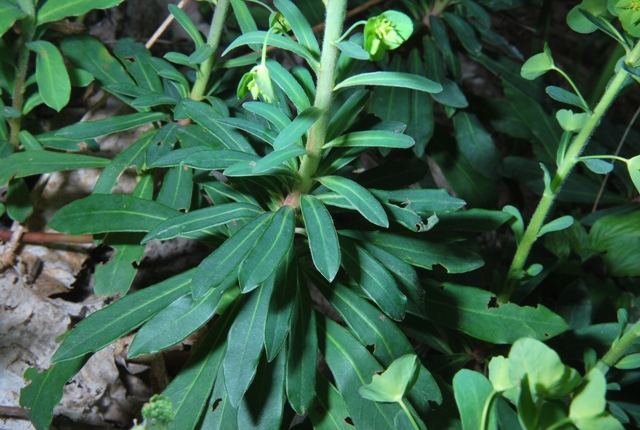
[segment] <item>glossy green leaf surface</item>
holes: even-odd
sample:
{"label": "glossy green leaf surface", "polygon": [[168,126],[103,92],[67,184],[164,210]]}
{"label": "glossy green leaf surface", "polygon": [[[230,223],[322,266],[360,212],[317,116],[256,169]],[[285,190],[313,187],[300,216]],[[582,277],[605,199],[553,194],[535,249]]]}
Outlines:
{"label": "glossy green leaf surface", "polygon": [[15,1],[11,0],[0,0],[0,16],[2,16],[2,20],[0,20],[0,35],[4,35],[13,25],[15,21],[22,18],[26,16],[26,14],[18,5]]}
{"label": "glossy green leaf surface", "polygon": [[428,287],[425,297],[425,306],[426,316],[433,321],[451,328],[459,330],[479,339],[498,344],[511,343],[522,337],[529,337],[540,340],[546,340],[567,330],[568,326],[563,319],[542,305],[535,307],[525,306],[521,307],[512,303],[501,304],[494,307],[487,307],[493,296],[490,292],[475,288],[449,284],[445,284],[440,287]]}
{"label": "glossy green leaf surface", "polygon": [[263,158],[256,162],[253,168],[253,173],[264,173],[288,161],[307,154],[309,153],[302,147],[297,145],[290,145],[282,149],[276,150],[270,153]]}
{"label": "glossy green leaf surface", "polygon": [[378,306],[384,312],[393,319],[399,321],[404,318],[405,310],[407,299],[400,291],[391,275],[382,264],[375,259],[366,251],[348,240],[343,238],[340,243],[341,247],[342,265],[349,274],[362,289]]}
{"label": "glossy green leaf surface", "polygon": [[58,171],[65,171],[83,168],[99,168],[104,167],[109,164],[109,159],[77,154],[69,154],[46,151],[30,151],[16,153],[8,157],[0,159],[0,184],[6,184],[12,177],[19,178],[45,173],[50,173]]}
{"label": "glossy green leaf surface", "polygon": [[158,312],[189,292],[191,279],[194,274],[195,270],[190,270],[164,281],[124,297],[107,307],[91,315],[79,323],[76,327],[65,339],[54,355],[52,361],[56,362],[76,358],[91,352],[96,352],[139,326]]}
{"label": "glossy green leaf surface", "polygon": [[224,375],[228,394],[231,405],[237,406],[245,394],[255,375],[262,352],[266,318],[273,289],[273,284],[266,283],[261,287],[249,293],[231,327],[227,336],[228,349],[223,361]]}
{"label": "glossy green leaf surface", "polygon": [[314,107],[309,107],[296,116],[296,117],[287,127],[283,129],[273,143],[274,149],[279,150],[293,144],[301,138],[322,115],[322,110]]}
{"label": "glossy green leaf surface", "polygon": [[204,230],[238,220],[255,218],[263,212],[260,208],[250,204],[242,203],[230,203],[197,210],[171,218],[155,227],[142,239],[142,244],[152,240],[165,240],[174,238],[182,234],[195,232]]}
{"label": "glossy green leaf surface", "polygon": [[325,176],[318,179],[323,185],[339,194],[345,198],[368,220],[374,224],[384,227],[388,227],[388,219],[382,206],[369,191],[355,182],[349,179],[337,176]]}
{"label": "glossy green leaf surface", "polygon": [[283,14],[291,28],[299,43],[306,47],[310,52],[316,55],[319,55],[320,49],[317,41],[312,29],[304,15],[300,11],[296,5],[291,0],[275,0],[274,3],[275,7]]}
{"label": "glossy green leaf surface", "polygon": [[309,98],[303,88],[288,70],[286,69],[276,61],[272,60],[267,60],[266,65],[271,77],[276,85],[281,88],[284,93],[291,101],[297,109],[297,110],[301,112],[309,108],[311,105]]}
{"label": "glossy green leaf surface", "polygon": [[30,50],[36,53],[36,79],[38,83],[38,90],[45,104],[59,112],[69,101],[71,89],[70,79],[61,54],[55,46],[49,42],[43,40],[27,43]]}
{"label": "glossy green leaf surface", "polygon": [[343,135],[325,144],[323,148],[333,147],[337,146],[348,147],[362,146],[367,147],[398,148],[404,149],[412,147],[415,143],[414,139],[407,135],[402,134],[389,131],[379,131],[369,131],[355,132]]}
{"label": "glossy green leaf surface", "polygon": [[369,72],[350,77],[341,82],[335,86],[334,90],[356,86],[369,85],[387,86],[405,88],[431,93],[436,93],[442,91],[442,86],[426,78],[407,73],[399,72]]}
{"label": "glossy green leaf surface", "polygon": [[309,246],[314,264],[317,269],[327,280],[332,281],[335,277],[338,271],[341,259],[340,250],[337,234],[331,216],[325,206],[319,200],[312,196],[301,196],[301,209],[309,242]]}
{"label": "glossy green leaf surface", "polygon": [[59,210],[49,223],[50,227],[58,231],[73,234],[100,233],[130,231],[147,232],[165,220],[178,216],[180,212],[155,202],[126,195],[116,195],[94,194],[83,199],[77,200]]}
{"label": "glossy green leaf surface", "polygon": [[286,128],[287,126],[291,124],[291,120],[281,111],[275,107],[266,103],[253,101],[255,102],[245,102],[242,106],[248,111],[263,117],[275,127],[276,131],[280,132]]}
{"label": "glossy green leaf surface", "polygon": [[93,9],[107,9],[116,6],[124,0],[47,0],[39,9],[37,13],[37,23],[38,25],[63,19],[69,17],[82,15]]}
{"label": "glossy green leaf surface", "polygon": [[234,234],[212,253],[200,263],[192,282],[192,294],[196,300],[204,296],[210,288],[214,288],[220,285],[231,275],[237,270],[266,228],[273,214],[263,214],[250,222]]}
{"label": "glossy green leaf surface", "polygon": [[168,428],[172,430],[178,430],[182,428],[194,428],[197,423],[212,390],[214,381],[227,349],[226,337],[230,326],[237,313],[237,305],[233,309],[229,309],[214,325],[180,373],[162,393],[171,401],[173,406],[174,418]]}
{"label": "glossy green leaf surface", "polygon": [[261,236],[253,245],[245,260],[241,264],[238,277],[241,290],[245,293],[254,289],[267,280],[280,264],[288,252],[292,245],[295,226],[295,212],[290,206],[284,205],[271,218],[269,224],[266,228]]}

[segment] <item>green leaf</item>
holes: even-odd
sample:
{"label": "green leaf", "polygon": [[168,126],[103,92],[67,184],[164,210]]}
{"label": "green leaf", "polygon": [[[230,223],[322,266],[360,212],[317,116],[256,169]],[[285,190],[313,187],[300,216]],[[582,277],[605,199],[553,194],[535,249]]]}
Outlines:
{"label": "green leaf", "polygon": [[[274,60],[268,59],[266,62],[266,66],[272,79],[278,87],[280,87],[284,93],[291,101],[300,113],[312,106],[308,96],[302,87],[289,71],[284,68],[280,63]],[[271,41],[271,36],[269,40]]]}
{"label": "green leaf", "polygon": [[[287,37],[275,34],[269,34],[268,45],[273,46],[290,51],[305,59],[314,70],[318,70],[319,64],[315,55],[310,52],[307,48]],[[234,40],[225,50],[222,54],[223,57],[231,50],[243,45],[256,44],[262,45],[266,36],[267,32],[263,31],[256,31],[244,34]]]}
{"label": "green leaf", "polygon": [[109,164],[109,160],[107,159],[77,154],[70,154],[45,151],[30,151],[15,153],[8,157],[0,159],[0,184],[6,184],[12,177],[19,178],[46,173],[51,173],[59,171],[66,171],[84,168],[100,168]]}
{"label": "green leaf", "polygon": [[224,150],[218,150],[200,146],[184,148],[171,151],[163,157],[153,163],[150,167],[162,167],[185,166],[201,170],[223,170],[241,161],[249,161],[255,163],[260,159],[257,155],[244,152],[222,149]]}
{"label": "green leaf", "polygon": [[425,297],[425,315],[432,321],[463,332],[471,336],[491,343],[502,344],[512,343],[522,337],[529,337],[540,340],[546,340],[567,330],[568,326],[564,320],[542,305],[535,307],[521,306],[511,303],[489,306],[494,296],[489,292],[475,288],[443,283],[438,283],[439,287],[429,287]]}
{"label": "green leaf", "polygon": [[39,25],[49,22],[57,21],[69,17],[83,15],[94,9],[106,9],[117,6],[124,0],[47,0],[37,12],[37,20],[36,24]]}
{"label": "green leaf", "polygon": [[179,430],[185,428],[195,428],[206,404],[212,390],[214,381],[228,345],[225,341],[230,327],[236,317],[237,305],[233,309],[229,309],[214,325],[195,352],[178,375],[161,394],[166,397],[173,403],[174,417],[167,430]]}
{"label": "green leaf", "polygon": [[233,428],[252,430],[273,429],[279,429],[285,416],[283,412],[285,401],[285,395],[286,351],[281,351],[273,362],[268,363],[263,359],[259,365],[256,374],[255,379],[238,405],[237,422]]}
{"label": "green leaf", "polygon": [[71,139],[91,139],[107,135],[132,129],[151,122],[165,120],[167,115],[159,112],[150,112],[148,113],[137,113],[93,121],[81,122],[62,128],[56,132],[55,136]]}
{"label": "green leaf", "polygon": [[334,87],[334,91],[339,89],[364,85],[373,85],[406,88],[431,93],[436,93],[442,91],[441,85],[426,78],[408,73],[396,72],[372,72],[368,73],[363,73],[346,79]]}
{"label": "green leaf", "polygon": [[191,206],[191,200],[193,192],[193,180],[192,182],[193,170],[185,166],[172,167],[167,171],[163,180],[162,186],[156,198],[157,203],[162,204],[175,210],[188,211]]}
{"label": "green leaf", "polygon": [[29,385],[23,388],[20,395],[20,406],[29,409],[28,418],[37,430],[47,430],[50,426],[53,416],[53,410],[58,404],[62,398],[64,387],[68,381],[70,379],[79,372],[89,358],[88,356],[83,355],[76,358],[57,363],[51,366],[47,371],[40,373],[34,368],[28,368],[24,374],[24,378],[31,381]]}
{"label": "green leaf", "polygon": [[597,30],[597,27],[581,13],[581,10],[587,11],[594,16],[603,18],[604,19],[611,19],[612,17],[608,10],[608,2],[600,0],[583,0],[580,4],[573,7],[566,17],[566,21],[571,29],[579,33],[585,34],[592,33]]}
{"label": "green leaf", "polygon": [[195,43],[196,49],[205,44],[204,39],[199,31],[195,25],[184,11],[173,4],[169,4],[169,10],[170,12],[189,35]]}
{"label": "green leaf", "polygon": [[614,365],[617,369],[626,370],[636,369],[640,368],[640,353],[636,353],[627,355],[621,359]]}
{"label": "green leaf", "polygon": [[224,376],[230,403],[235,407],[240,403],[255,375],[259,360],[262,352],[265,326],[270,300],[273,290],[273,283],[268,282],[249,294],[233,323],[227,337],[228,349],[223,361]]}
{"label": "green leaf", "polygon": [[456,140],[461,151],[465,157],[479,173],[490,179],[497,180],[499,176],[501,156],[494,144],[490,134],[484,128],[476,116],[462,111],[454,115],[454,125]]}
{"label": "green leaf", "polygon": [[202,418],[202,423],[199,428],[203,429],[220,430],[235,428],[237,425],[237,408],[233,408],[228,401],[228,397],[224,380],[224,373],[222,367],[219,367],[218,373],[216,377],[212,393],[208,403],[204,410],[204,414]]}
{"label": "green leaf", "polygon": [[[231,6],[232,6],[234,15],[237,20],[241,30],[243,34],[259,30],[252,15],[244,0],[231,0]],[[261,46],[257,45],[253,45],[250,49],[256,50],[260,50]]]}
{"label": "green leaf", "polygon": [[285,128],[281,131],[273,143],[274,149],[278,150],[283,149],[293,144],[301,138],[322,115],[323,111],[321,109],[314,107],[309,107],[303,111]]}
{"label": "green leaf", "polygon": [[337,234],[330,214],[323,204],[319,200],[312,196],[305,195],[301,197],[301,210],[309,242],[309,246],[314,264],[318,270],[328,281],[332,281],[335,277],[338,271],[341,259]]}
{"label": "green leaf", "polygon": [[80,35],[65,38],[61,44],[61,48],[67,59],[76,67],[85,70],[93,75],[98,83],[103,87],[109,84],[124,84],[135,85],[134,81],[125,70],[121,63],[114,58],[100,41],[88,35]]}
{"label": "green leaf", "polygon": [[239,118],[227,118],[219,117],[214,119],[214,121],[226,125],[242,130],[273,146],[273,142],[277,136],[273,131],[262,125],[246,120]]}
{"label": "green leaf", "polygon": [[299,415],[304,415],[308,410],[316,394],[315,388],[316,382],[316,366],[318,358],[318,339],[316,330],[316,315],[311,297],[306,283],[298,281],[297,286],[296,298],[290,323],[287,364],[286,389],[288,399],[291,406]]}
{"label": "green leaf", "polygon": [[113,248],[113,255],[107,263],[96,266],[94,278],[94,294],[99,295],[109,296],[117,294],[123,295],[127,293],[137,273],[137,268],[144,253],[145,247],[140,245],[141,234],[121,233],[111,233],[103,240],[102,245]]}
{"label": "green leaf", "polygon": [[317,56],[320,54],[320,49],[317,41],[312,29],[307,20],[294,3],[289,0],[275,0],[274,3],[275,7],[283,14],[291,28],[299,43],[306,47],[311,53]]}
{"label": "green leaf", "polygon": [[613,164],[604,160],[598,159],[580,159],[591,171],[597,174],[608,174],[613,170],[614,166]]}
{"label": "green leaf", "polygon": [[32,51],[36,53],[36,79],[38,83],[38,90],[45,104],[59,112],[69,101],[71,89],[70,79],[61,54],[55,46],[49,42],[42,40],[27,43],[27,47]]}
{"label": "green leaf", "polygon": [[563,216],[552,221],[544,225],[540,230],[537,237],[540,237],[546,234],[551,232],[563,230],[570,227],[574,222],[573,217],[569,216]]}
{"label": "green leaf", "polygon": [[[413,148],[413,152],[420,158],[423,154],[426,146],[432,137],[434,129],[434,123],[432,102],[430,96],[421,91],[412,91],[410,95],[410,118],[405,133],[413,138],[416,142]],[[425,76],[425,68],[422,60],[417,50],[412,50],[409,56],[408,65],[410,72],[417,75]]]}
{"label": "green leaf", "polygon": [[215,53],[215,49],[210,44],[204,44],[199,47],[188,57],[188,61],[191,65],[195,65],[203,63]]}
{"label": "green leaf", "polygon": [[586,113],[579,113],[575,114],[573,111],[565,109],[560,109],[556,114],[556,118],[562,129],[568,132],[579,132],[586,124],[590,116]]}
{"label": "green leaf", "polygon": [[26,221],[29,216],[33,213],[33,206],[31,202],[29,189],[22,178],[9,180],[5,202],[7,215],[13,220],[22,223]]}
{"label": "green leaf", "polygon": [[559,102],[576,106],[582,109],[586,108],[585,107],[579,97],[575,93],[571,92],[559,87],[555,86],[546,86],[546,92],[550,97]]}
{"label": "green leaf", "polygon": [[369,54],[361,45],[350,40],[345,40],[334,44],[342,53],[348,57],[360,60],[369,60]]}
{"label": "green leaf", "polygon": [[18,6],[14,0],[0,0],[0,16],[3,18],[0,21],[0,36],[4,35],[13,25],[15,21],[24,17],[28,15]]}
{"label": "green leaf", "polygon": [[191,279],[196,270],[190,270],[132,294],[128,295],[105,308],[98,311],[81,321],[65,339],[52,358],[52,362],[57,362],[72,359],[83,356],[88,353],[98,351],[136,328],[164,308],[189,292]]}
{"label": "green leaf", "polygon": [[555,67],[551,52],[547,44],[545,42],[544,52],[535,55],[527,60],[521,68],[521,76],[525,79],[532,80],[543,75],[547,72],[554,69]]}
{"label": "green leaf", "polygon": [[491,384],[483,374],[466,369],[457,372],[453,379],[453,386],[456,403],[460,412],[463,429],[486,429],[497,430],[497,425],[496,414],[494,405],[489,411],[488,422],[485,424],[482,420],[485,404],[495,395]]}
{"label": "green leaf", "polygon": [[463,18],[456,14],[449,12],[444,12],[442,15],[446,21],[456,34],[460,43],[462,44],[466,51],[473,55],[481,54],[482,46],[476,36],[472,26]]}
{"label": "green leaf", "polygon": [[569,416],[574,422],[580,419],[595,416],[604,411],[606,406],[606,400],[605,396],[607,390],[606,386],[607,384],[606,379],[602,372],[598,369],[594,368],[584,377],[582,382],[572,400],[569,411]]}
{"label": "green leaf", "polygon": [[295,212],[289,205],[283,205],[271,218],[269,224],[262,235],[253,245],[251,250],[241,265],[238,277],[241,290],[245,293],[254,289],[267,280],[278,267],[288,252],[293,243],[293,239],[295,226]]}
{"label": "green leaf", "polygon": [[355,90],[340,106],[337,112],[334,114],[329,122],[327,129],[326,141],[330,141],[338,137],[352,125],[363,108],[366,100],[369,98],[369,91],[365,90]]}
{"label": "green leaf", "polygon": [[368,220],[372,223],[386,228],[389,225],[387,216],[382,206],[369,191],[355,182],[346,178],[335,176],[325,176],[318,179],[323,185],[339,194],[348,200],[353,206],[359,212]]}
{"label": "green leaf", "polygon": [[358,391],[360,387],[370,382],[374,374],[383,370],[382,368],[365,348],[343,328],[328,318],[324,318],[319,326],[326,340],[321,347],[321,351],[333,375],[340,394],[344,400],[355,428],[383,430],[383,429],[396,430],[395,417],[402,412],[400,406],[394,403],[386,404],[370,401],[363,398]]}
{"label": "green leaf", "polygon": [[415,143],[414,139],[410,136],[390,131],[371,130],[373,131],[364,131],[349,133],[341,136],[325,144],[322,148],[337,147],[357,147],[355,146],[366,147],[395,148],[400,148],[404,149],[412,147]]}
{"label": "green leaf", "polygon": [[484,264],[481,258],[473,252],[467,250],[456,244],[431,241],[422,238],[394,233],[371,232],[341,231],[341,233],[365,242],[369,242],[377,246],[411,265],[431,270],[434,264],[439,264],[446,268],[449,273],[464,273],[477,269]]}
{"label": "green leaf", "polygon": [[401,190],[394,190],[389,192],[388,197],[389,202],[405,206],[419,214],[427,216],[436,213],[439,215],[445,213],[456,211],[467,204],[462,200],[457,198],[451,197],[449,193],[443,189],[403,189]]}
{"label": "green leaf", "polygon": [[367,251],[345,238],[342,238],[340,242],[341,248],[341,263],[347,272],[362,289],[366,295],[374,301],[383,312],[396,321],[400,321],[404,318],[407,299],[399,290],[393,278],[383,265],[370,255]]}
{"label": "green leaf", "polygon": [[151,61],[152,56],[148,49],[140,42],[136,42],[130,38],[123,38],[118,41],[114,48],[114,53],[121,61],[129,72],[136,80],[141,87],[157,93],[163,93],[164,90],[159,76],[154,71]]}
{"label": "green leaf", "polygon": [[276,150],[270,153],[255,163],[252,169],[254,173],[264,173],[274,168],[279,166],[287,161],[297,157],[300,157],[310,153],[302,147],[294,144],[295,145],[290,145],[282,149]]}
{"label": "green leaf", "polygon": [[251,219],[263,213],[261,209],[255,205],[244,203],[229,203],[197,210],[171,218],[155,227],[142,239],[141,243],[145,243],[151,240],[166,240],[174,238],[187,233],[192,233],[204,230],[231,222],[244,219]]}
{"label": "green leaf", "polygon": [[144,354],[153,354],[174,345],[183,340],[202,326],[213,317],[221,297],[216,290],[211,290],[206,296],[196,301],[189,294],[180,298],[155,315],[141,327],[130,346],[128,353],[129,359]]}
{"label": "green leaf", "polygon": [[359,392],[364,398],[373,401],[387,403],[393,402],[400,403],[407,393],[416,382],[419,368],[416,354],[407,354],[397,359],[381,374],[375,374],[371,383],[360,387]]}
{"label": "green leaf", "polygon": [[69,234],[89,234],[112,232],[145,232],[149,231],[162,222],[179,215],[180,212],[155,202],[126,195],[115,195],[96,194],[77,200],[59,210],[49,223],[50,228]]}
{"label": "green leaf", "polygon": [[242,106],[248,111],[263,117],[273,125],[276,131],[280,132],[286,128],[292,121],[281,111],[272,105],[262,102],[253,102],[245,102]]}
{"label": "green leaf", "polygon": [[635,251],[640,243],[640,237],[636,228],[640,219],[640,212],[634,211],[634,212],[620,216],[613,215],[602,217],[594,223],[589,234],[589,248],[602,253],[601,257],[604,261],[608,273],[613,276],[638,276],[640,273],[640,265]]}
{"label": "green leaf", "polygon": [[116,185],[120,177],[128,167],[135,166],[137,171],[141,173],[143,163],[145,158],[145,154],[151,142],[155,136],[151,134],[138,140],[121,152],[104,168],[93,189],[93,193],[100,194],[109,194]]}
{"label": "green leaf", "polygon": [[308,411],[309,418],[316,430],[353,430],[353,425],[348,423],[350,419],[345,402],[334,386],[329,382],[325,376],[318,372],[316,378],[316,395],[315,399]]}
{"label": "green leaf", "polygon": [[217,249],[201,262],[193,279],[192,284],[192,294],[196,300],[204,296],[210,288],[215,288],[224,282],[229,276],[233,275],[262,234],[273,214],[267,213],[256,218],[236,232]]}
{"label": "green leaf", "polygon": [[627,168],[631,179],[639,193],[640,191],[640,156],[636,156],[628,160],[627,164]]}
{"label": "green leaf", "polygon": [[293,247],[291,247],[286,257],[272,277],[267,282],[274,283],[274,290],[271,297],[266,323],[264,335],[264,341],[266,357],[268,361],[272,361],[276,356],[280,350],[290,330],[290,322],[296,297],[297,286],[299,282],[303,281],[298,274],[298,268]]}
{"label": "green leaf", "polygon": [[213,107],[202,102],[198,102],[191,100],[183,100],[182,104],[188,116],[206,129],[206,131],[216,137],[226,147],[231,150],[244,152],[255,155],[255,151],[243,136],[230,128],[219,123],[215,119],[221,116]]}

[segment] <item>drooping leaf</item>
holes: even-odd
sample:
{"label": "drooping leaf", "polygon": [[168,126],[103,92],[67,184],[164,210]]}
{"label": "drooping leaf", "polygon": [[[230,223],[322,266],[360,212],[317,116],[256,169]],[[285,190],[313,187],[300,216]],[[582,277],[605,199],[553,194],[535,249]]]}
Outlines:
{"label": "drooping leaf", "polygon": [[180,297],[188,293],[190,289],[190,282],[196,270],[190,270],[164,281],[124,297],[114,303],[82,320],[66,338],[54,355],[52,361],[57,362],[77,358],[91,352],[96,352],[133,330]]}
{"label": "drooping leaf", "polygon": [[384,227],[388,227],[388,219],[381,204],[377,201],[373,195],[363,187],[351,180],[337,176],[325,176],[318,179],[323,185],[339,194],[345,198],[368,220],[374,224]]}
{"label": "drooping leaf", "polygon": [[12,177],[19,178],[34,175],[59,171],[65,171],[83,168],[98,168],[105,167],[110,161],[107,159],[84,155],[60,153],[48,151],[28,151],[15,153],[8,157],[0,159],[0,184],[6,184]]}
{"label": "drooping leaf", "polygon": [[338,239],[332,218],[327,210],[319,200],[312,196],[301,196],[301,209],[307,233],[312,258],[315,266],[318,270],[327,280],[332,281],[335,277],[338,271],[341,259]]}
{"label": "drooping leaf", "polygon": [[295,226],[295,212],[290,206],[284,205],[271,217],[270,222],[261,236],[253,245],[245,260],[241,264],[238,277],[241,289],[243,293],[250,291],[266,281],[277,268],[288,252],[292,245]]}
{"label": "drooping leaf", "polygon": [[272,361],[281,349],[290,330],[290,322],[292,315],[296,297],[297,286],[300,281],[294,249],[291,247],[288,254],[282,262],[278,269],[267,282],[274,283],[274,290],[271,297],[266,323],[264,335],[264,341],[266,357],[268,361]]}
{"label": "drooping leaf", "polygon": [[28,48],[36,53],[36,79],[38,83],[38,91],[46,105],[59,112],[69,101],[71,89],[70,79],[61,54],[55,46],[49,42],[42,40],[27,43]]}
{"label": "drooping leaf", "polygon": [[436,93],[442,91],[441,85],[421,76],[400,72],[369,72],[350,77],[341,82],[333,88],[336,90],[356,86],[369,85],[388,86],[405,88],[432,93]]}
{"label": "drooping leaf", "polygon": [[224,375],[230,403],[234,407],[238,405],[245,394],[255,375],[262,352],[265,326],[270,300],[273,290],[273,283],[267,282],[259,288],[249,293],[231,327],[227,335],[228,349],[223,361]]}
{"label": "drooping leaf", "polygon": [[145,232],[149,231],[162,222],[179,215],[180,212],[152,201],[138,198],[132,196],[115,194],[111,195],[101,194],[93,194],[83,199],[77,200],[59,210],[49,224],[51,228],[70,234],[76,234],[118,232]]}

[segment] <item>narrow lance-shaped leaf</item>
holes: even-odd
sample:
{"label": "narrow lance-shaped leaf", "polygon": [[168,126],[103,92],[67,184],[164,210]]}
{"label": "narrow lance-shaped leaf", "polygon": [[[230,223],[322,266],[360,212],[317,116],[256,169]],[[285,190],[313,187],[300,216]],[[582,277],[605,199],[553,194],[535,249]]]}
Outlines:
{"label": "narrow lance-shaped leaf", "polygon": [[263,212],[260,208],[252,204],[240,203],[229,203],[193,211],[170,219],[153,228],[142,240],[142,244],[152,240],[168,240],[186,233],[196,232],[238,220],[254,218]]}
{"label": "narrow lance-shaped leaf", "polygon": [[127,130],[156,121],[160,121],[166,119],[166,115],[159,112],[150,112],[148,113],[137,113],[93,121],[77,123],[63,128],[56,132],[56,136],[72,139],[91,139]]}
{"label": "narrow lance-shaped leaf", "polygon": [[71,88],[70,79],[61,54],[55,46],[49,42],[43,40],[27,43],[28,48],[36,53],[36,79],[38,83],[38,90],[45,104],[59,112],[69,102]]}
{"label": "narrow lance-shaped leaf", "polygon": [[0,0],[0,14],[3,18],[0,22],[0,36],[4,35],[4,33],[12,27],[16,20],[20,19],[26,16],[26,14],[17,4],[14,0]]}
{"label": "narrow lance-shaped leaf", "polygon": [[267,361],[272,361],[281,349],[289,332],[290,326],[290,322],[296,297],[296,293],[297,285],[300,280],[294,248],[292,247],[276,272],[266,281],[274,283],[274,289],[269,306],[264,335],[264,342]]}
{"label": "narrow lance-shaped leaf", "polygon": [[306,229],[311,253],[314,264],[318,270],[328,281],[332,281],[335,277],[339,269],[341,258],[337,234],[330,214],[323,204],[319,200],[312,196],[305,195],[301,197],[301,209]]}
{"label": "narrow lance-shaped leaf", "polygon": [[344,88],[365,85],[370,85],[387,86],[405,88],[432,93],[437,93],[442,91],[442,85],[423,77],[408,73],[398,72],[370,72],[356,75],[346,79],[336,86],[333,90],[338,90]]}
{"label": "narrow lance-shaped leaf", "polygon": [[193,22],[186,13],[175,5],[171,4],[169,6],[169,10],[176,19],[181,26],[182,26],[192,39],[194,42],[197,49],[205,43],[203,38],[199,31]]}
{"label": "narrow lance-shaped leaf", "polygon": [[177,216],[180,212],[155,202],[126,195],[116,195],[94,194],[83,199],[75,201],[59,210],[49,224],[52,229],[69,234],[103,233],[110,232],[136,231],[146,232],[167,219]]}
{"label": "narrow lance-shaped leaf", "polygon": [[201,298],[207,293],[210,288],[215,288],[227,279],[230,275],[236,271],[265,229],[273,214],[263,214],[250,222],[234,234],[228,239],[217,249],[200,263],[192,282],[192,293],[195,299]]}
{"label": "narrow lance-shaped leaf", "polygon": [[253,168],[253,173],[263,173],[282,164],[287,161],[303,155],[310,154],[303,147],[296,145],[289,145],[289,146],[279,150],[275,150],[263,158],[256,162]]}
{"label": "narrow lance-shaped leaf", "polygon": [[90,352],[96,352],[133,330],[180,297],[188,293],[190,288],[190,282],[196,270],[190,270],[179,275],[124,297],[114,303],[82,320],[66,338],[54,355],[52,361],[56,362],[76,358]]}
{"label": "narrow lance-shaped leaf", "polygon": [[273,145],[276,150],[282,149],[293,144],[304,135],[321,116],[323,112],[321,109],[314,107],[309,107],[303,111],[284,129],[283,129],[275,140]]}
{"label": "narrow lance-shaped leaf", "polygon": [[356,146],[369,147],[399,148],[404,149],[412,147],[415,143],[414,139],[410,136],[391,131],[376,130],[374,131],[364,131],[349,133],[341,136],[325,144],[322,148],[337,147],[358,147]]}
{"label": "narrow lance-shaped leaf", "polygon": [[250,252],[242,263],[238,277],[241,290],[245,293],[254,289],[266,281],[277,268],[288,252],[292,245],[295,226],[295,212],[290,206],[284,205],[272,217],[270,223],[258,241],[254,243]]}
{"label": "narrow lance-shaped leaf", "polygon": [[374,224],[384,227],[389,227],[388,219],[381,204],[375,198],[372,194],[363,187],[352,180],[337,176],[325,176],[318,179],[325,186],[346,198],[365,218]]}
{"label": "narrow lance-shaped leaf", "polygon": [[265,283],[262,287],[253,291],[249,294],[237,316],[228,334],[228,349],[223,362],[225,381],[231,405],[235,407],[239,404],[255,375],[262,350],[266,318],[273,289],[273,283]]}
{"label": "narrow lance-shaped leaf", "polygon": [[69,17],[82,15],[94,9],[106,9],[117,6],[124,0],[47,0],[37,12],[37,25],[60,20]]}
{"label": "narrow lance-shaped leaf", "polygon": [[289,0],[275,0],[274,4],[278,10],[283,14],[291,28],[299,43],[306,47],[310,52],[316,55],[320,55],[320,49],[318,43],[311,27],[305,17],[294,3]]}
{"label": "narrow lance-shaped leaf", "polygon": [[300,113],[310,107],[311,103],[303,88],[296,80],[287,69],[286,69],[278,62],[274,60],[268,59],[266,63],[267,68],[271,77],[277,86],[281,88],[284,93],[291,101]]}

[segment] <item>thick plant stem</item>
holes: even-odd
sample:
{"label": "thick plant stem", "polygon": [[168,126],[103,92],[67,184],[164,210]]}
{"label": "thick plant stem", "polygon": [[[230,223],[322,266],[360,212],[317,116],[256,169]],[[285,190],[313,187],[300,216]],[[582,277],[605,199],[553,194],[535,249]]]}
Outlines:
{"label": "thick plant stem", "polygon": [[[546,218],[560,190],[562,185],[577,162],[580,155],[586,146],[602,118],[617,96],[629,74],[625,69],[621,68],[617,73],[592,113],[583,129],[579,132],[567,150],[563,161],[558,168],[551,182],[549,189],[545,189],[542,197],[522,238],[510,267],[504,284],[498,295],[498,303],[504,303],[509,300],[523,275],[523,270],[527,259],[533,245],[536,241]],[[626,62],[633,65],[640,58],[640,42],[627,57]]]}
{"label": "thick plant stem", "polygon": [[636,322],[633,327],[629,330],[616,342],[612,346],[602,359],[598,361],[595,367],[601,371],[605,376],[609,369],[617,363],[636,340],[640,338],[640,322]]}
{"label": "thick plant stem", "polygon": [[196,80],[190,95],[191,99],[198,101],[203,98],[208,84],[215,60],[215,52],[218,47],[226,16],[229,9],[230,0],[218,0],[218,2],[212,20],[211,27],[207,41],[207,44],[213,47],[213,54],[201,64],[198,70]]}
{"label": "thick plant stem", "polygon": [[326,25],[324,37],[314,106],[322,110],[322,117],[311,127],[306,148],[309,154],[303,157],[299,172],[299,184],[296,190],[304,195],[310,191],[313,183],[313,178],[318,169],[322,154],[322,148],[325,143],[326,134],[333,97],[334,78],[338,55],[338,50],[334,43],[341,35],[346,12],[347,0],[330,0],[326,12]]}
{"label": "thick plant stem", "polygon": [[[29,32],[25,32],[22,37],[20,49],[18,57],[18,66],[14,86],[12,107],[18,112],[22,112],[24,97],[25,83],[27,75],[30,52],[27,45],[31,38]],[[21,115],[10,119],[10,141],[16,149],[20,146],[19,135],[21,127],[22,117]]]}

